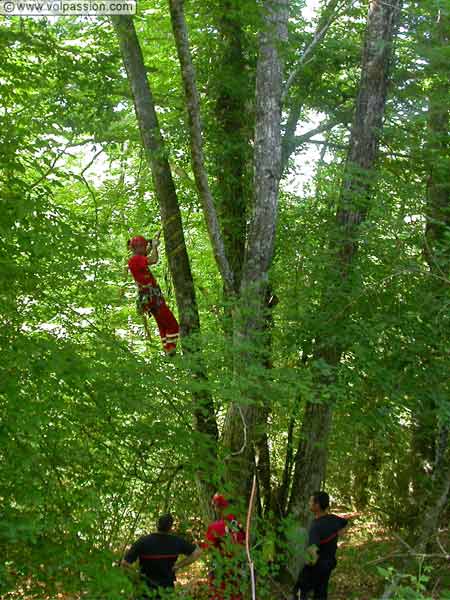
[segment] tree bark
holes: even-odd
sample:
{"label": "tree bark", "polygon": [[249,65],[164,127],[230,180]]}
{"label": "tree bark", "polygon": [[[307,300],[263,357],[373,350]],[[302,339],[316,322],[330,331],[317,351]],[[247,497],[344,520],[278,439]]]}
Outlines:
{"label": "tree bark", "polygon": [[[278,196],[281,173],[281,102],[284,60],[282,45],[287,39],[287,28],[289,0],[265,0],[263,7],[263,29],[260,33],[256,83],[256,114],[254,156],[254,204],[250,224],[244,261],[239,304],[236,309],[234,323],[234,340],[236,356],[235,372],[237,377],[252,381],[254,366],[264,368],[266,357],[264,351],[264,338],[267,333],[266,327],[268,279],[268,271],[272,260],[278,207]],[[224,443],[230,452],[226,467],[227,481],[237,494],[244,498],[248,495],[254,466],[254,447],[264,430],[266,409],[260,398],[250,397],[246,403],[233,403],[228,412],[224,430]]]}
{"label": "tree bark", "polygon": [[[426,207],[425,255],[432,276],[431,285],[437,311],[441,311],[448,299],[450,284],[450,159],[449,129],[450,118],[447,57],[450,34],[450,14],[442,10],[438,15],[433,27],[429,47],[429,75],[432,82],[429,99],[428,120],[428,143],[426,147],[425,163],[428,171],[428,179],[426,183],[427,200]],[[419,408],[416,415],[417,427],[414,433],[414,446],[419,448],[416,456],[421,464],[432,464],[431,481],[429,472],[423,471],[424,485],[418,486],[417,501],[426,517],[419,531],[417,551],[424,552],[426,544],[436,531],[441,513],[448,499],[450,480],[450,450],[449,445],[450,425],[445,406],[430,398],[428,404]],[[445,398],[447,395],[444,389],[437,397]],[[427,316],[429,316],[431,307],[427,307]]]}
{"label": "tree bark", "polygon": [[[125,16],[118,16],[111,19],[119,40],[120,47],[131,90],[138,122],[143,143],[151,169],[156,193],[160,206],[166,252],[174,285],[180,320],[180,327],[184,350],[195,354],[198,367],[194,375],[201,380],[206,377],[200,350],[195,338],[200,333],[200,324],[195,291],[183,230],[181,215],[175,186],[170,167],[163,137],[160,129],[152,93],[147,77],[141,49],[132,18]],[[195,395],[194,420],[196,431],[202,434],[206,452],[212,459],[198,472],[199,484],[205,510],[209,504],[212,488],[205,475],[210,469],[215,456],[218,431],[212,399],[208,392],[200,392]]]}
{"label": "tree bark", "polygon": [[428,169],[427,198],[426,250],[425,255],[431,271],[436,274],[446,277],[450,274],[450,165],[449,122],[450,118],[448,82],[448,61],[444,52],[449,46],[449,35],[450,19],[448,14],[440,13],[432,39],[430,67],[430,75],[434,80],[429,100],[428,125],[429,138],[427,148],[426,164]]}
{"label": "tree bark", "polygon": [[215,112],[217,122],[215,140],[215,177],[217,181],[216,193],[218,214],[224,241],[225,249],[234,278],[234,291],[238,295],[240,286],[245,248],[246,230],[246,213],[251,184],[249,180],[250,149],[250,139],[253,130],[252,126],[253,114],[248,107],[251,94],[251,87],[249,81],[249,71],[244,52],[245,48],[245,36],[243,30],[242,18],[236,0],[224,0],[221,5],[221,13],[216,25],[220,35],[222,52],[217,71],[217,83],[218,91]]}
{"label": "tree bark", "polygon": [[[335,265],[327,286],[333,293],[333,312],[341,315],[336,326],[338,331],[344,331],[348,311],[338,309],[345,306],[349,289],[341,284],[347,277],[357,249],[358,227],[366,215],[371,196],[371,187],[376,171],[375,166],[385,107],[394,39],[401,7],[401,0],[391,0],[388,4],[382,0],[371,0],[362,57],[361,76],[342,190],[336,215],[336,235],[329,242],[335,256]],[[308,505],[311,494],[322,487],[325,479],[328,440],[332,419],[333,385],[336,370],[348,340],[339,340],[333,344],[323,337],[316,342],[313,360],[328,364],[329,372],[325,375],[321,372],[315,377],[317,385],[317,403],[307,403],[299,443],[288,511],[299,519],[300,523],[307,527],[310,520]],[[321,390],[328,391],[332,400],[320,401]],[[325,298],[324,307],[329,299]]]}
{"label": "tree bark", "polygon": [[339,252],[344,276],[346,267],[350,264],[357,249],[358,227],[365,217],[370,204],[371,192],[377,171],[374,167],[377,156],[384,115],[389,79],[390,65],[393,54],[392,49],[403,0],[397,0],[387,3],[382,0],[372,0],[369,10],[367,30],[363,53],[361,76],[357,106],[353,122],[343,186],[336,218],[338,225],[338,238]]}
{"label": "tree bark", "polygon": [[192,165],[199,197],[202,203],[208,232],[216,261],[226,289],[231,292],[234,288],[234,277],[227,258],[213,199],[209,185],[204,160],[199,94],[197,89],[195,69],[192,60],[189,44],[188,34],[183,7],[183,0],[169,0],[172,26],[178,54],[185,93],[191,144]]}
{"label": "tree bark", "polygon": [[199,317],[197,308],[196,297],[184,236],[180,209],[163,137],[161,133],[152,92],[148,81],[142,54],[132,18],[127,16],[111,17],[118,39],[132,94],[137,119],[143,143],[151,169],[157,198],[160,206],[166,252],[171,273],[174,283],[182,336],[187,336],[199,330]]}
{"label": "tree bark", "polygon": [[289,11],[289,0],[265,0],[264,5],[264,18],[265,30],[261,31],[256,81],[256,114],[254,152],[254,186],[255,202],[249,229],[241,288],[241,293],[244,297],[248,288],[260,287],[260,306],[265,305],[264,299],[268,278],[268,272],[273,254],[278,207],[279,186],[281,175],[281,102],[284,60],[282,44],[288,40],[287,24]]}

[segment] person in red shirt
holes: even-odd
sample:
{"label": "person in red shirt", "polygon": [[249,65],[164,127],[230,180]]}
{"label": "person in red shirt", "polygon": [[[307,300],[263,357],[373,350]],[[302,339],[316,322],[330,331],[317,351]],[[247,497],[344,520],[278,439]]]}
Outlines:
{"label": "person in red shirt", "polygon": [[167,305],[157,282],[149,268],[150,265],[157,263],[158,257],[159,233],[151,242],[151,252],[148,257],[148,248],[150,241],[141,236],[133,237],[128,243],[128,248],[134,253],[128,261],[128,268],[132,275],[138,287],[138,298],[137,302],[138,310],[141,314],[146,313],[151,313],[156,320],[164,350],[169,354],[174,354],[179,335],[179,326],[175,317]]}
{"label": "person in red shirt", "polygon": [[206,541],[202,547],[208,548],[213,557],[212,564],[212,569],[209,574],[210,600],[242,600],[243,596],[240,590],[242,563],[242,553],[245,542],[245,531],[235,515],[227,511],[229,504],[228,500],[221,494],[215,494],[212,499],[212,503],[217,519],[209,525],[206,534]]}

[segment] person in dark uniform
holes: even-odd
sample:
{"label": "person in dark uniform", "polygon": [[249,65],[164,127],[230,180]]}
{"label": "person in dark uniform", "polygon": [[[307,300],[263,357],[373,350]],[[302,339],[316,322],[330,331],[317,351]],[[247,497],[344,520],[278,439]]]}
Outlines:
{"label": "person in dark uniform", "polygon": [[309,531],[309,541],[307,551],[308,556],[307,563],[301,571],[294,589],[294,597],[303,600],[308,600],[312,591],[314,600],[328,600],[328,585],[330,576],[336,565],[336,554],[338,538],[342,535],[348,523],[346,519],[329,513],[329,495],[323,491],[314,493],[310,500],[310,508],[315,517]]}
{"label": "person in dark uniform", "polygon": [[[171,533],[174,518],[169,514],[159,517],[157,524],[157,532],[139,538],[131,547],[125,555],[121,564],[127,567],[139,559],[139,572],[148,589],[139,599],[143,600],[160,598],[159,591],[163,589],[173,589],[176,578],[176,572],[197,560],[202,552],[200,548]],[[179,555],[187,556],[177,563]]]}

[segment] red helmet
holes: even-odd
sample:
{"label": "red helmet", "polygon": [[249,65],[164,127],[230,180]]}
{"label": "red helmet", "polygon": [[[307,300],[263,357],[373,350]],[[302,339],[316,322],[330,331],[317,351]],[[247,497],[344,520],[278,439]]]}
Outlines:
{"label": "red helmet", "polygon": [[229,505],[229,503],[224,496],[218,493],[217,493],[213,496],[212,500],[212,504],[217,508],[227,508]]}
{"label": "red helmet", "polygon": [[148,240],[142,236],[135,236],[130,240],[129,244],[131,248],[135,248],[136,246],[143,245],[147,246],[148,244]]}

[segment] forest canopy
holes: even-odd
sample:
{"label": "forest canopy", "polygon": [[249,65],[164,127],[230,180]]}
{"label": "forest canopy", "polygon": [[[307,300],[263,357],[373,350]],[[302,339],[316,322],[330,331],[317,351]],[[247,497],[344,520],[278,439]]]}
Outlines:
{"label": "forest canopy", "polygon": [[[450,161],[449,148],[450,0],[246,0],[141,0],[135,16],[0,16],[0,277],[0,517],[0,597],[5,598],[133,598],[133,579],[117,566],[126,548],[137,536],[152,529],[159,514],[171,511],[182,535],[200,542],[211,514],[210,498],[218,490],[233,498],[233,507],[245,522],[253,479],[257,485],[251,542],[258,571],[258,598],[283,597],[304,558],[304,532],[311,522],[309,500],[313,491],[327,489],[337,510],[352,514],[375,564],[349,576],[350,588],[336,586],[334,598],[448,598],[450,451]],[[138,235],[152,239],[162,230],[158,263],[151,268],[181,328],[176,354],[164,353],[154,319],[136,311],[136,289],[127,271],[128,240]],[[356,532],[342,551],[359,561]]]}

